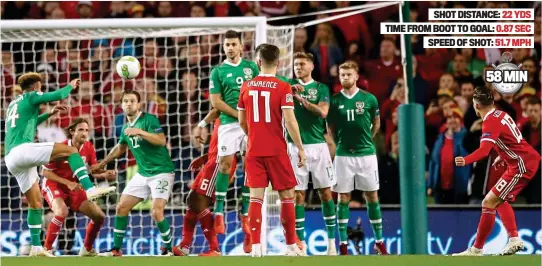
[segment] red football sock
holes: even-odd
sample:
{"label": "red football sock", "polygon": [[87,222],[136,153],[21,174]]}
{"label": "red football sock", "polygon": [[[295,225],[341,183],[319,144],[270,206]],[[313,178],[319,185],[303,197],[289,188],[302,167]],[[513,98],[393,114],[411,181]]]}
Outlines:
{"label": "red football sock", "polygon": [[289,245],[296,243],[297,237],[295,229],[295,215],[294,198],[288,198],[281,201],[281,210],[280,214],[281,222],[283,226],[285,232],[286,244]]}
{"label": "red football sock", "polygon": [[97,236],[100,230],[103,223],[104,222],[99,223],[95,223],[95,222],[91,220],[88,224],[86,229],[86,233],[84,242],[84,246],[87,250],[91,250]]}
{"label": "red football sock", "polygon": [[511,206],[508,202],[503,202],[505,203],[501,204],[497,207],[497,211],[502,222],[508,233],[509,237],[518,237],[518,233],[515,216],[514,212]]}
{"label": "red football sock", "polygon": [[474,245],[475,248],[482,249],[488,236],[493,228],[495,221],[496,211],[495,209],[487,208],[482,208],[482,212],[475,240]]}
{"label": "red football sock", "polygon": [[208,241],[210,250],[212,250],[219,251],[218,246],[218,242],[216,233],[214,230],[214,221],[213,216],[209,209],[206,209],[197,215],[197,219],[199,220],[201,227],[205,237]]}
{"label": "red football sock", "polygon": [[45,245],[44,245],[46,249],[51,250],[53,244],[58,236],[59,232],[63,225],[65,218],[59,216],[55,216],[51,221],[48,227],[46,234]]}
{"label": "red football sock", "polygon": [[251,236],[252,244],[260,244],[262,215],[262,210],[263,200],[258,198],[252,198],[251,196],[250,200],[248,217],[249,215],[249,223],[251,230]]}
{"label": "red football sock", "polygon": [[195,228],[197,221],[197,214],[190,209],[187,209],[186,213],[183,219],[182,240],[180,244],[181,247],[190,247],[193,241],[193,237]]}

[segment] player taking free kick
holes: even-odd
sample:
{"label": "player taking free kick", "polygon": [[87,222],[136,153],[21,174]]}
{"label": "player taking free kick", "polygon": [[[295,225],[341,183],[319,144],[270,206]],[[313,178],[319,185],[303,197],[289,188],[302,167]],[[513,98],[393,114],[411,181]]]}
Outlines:
{"label": "player taking free kick", "polygon": [[339,194],[337,213],[340,243],[340,255],[348,255],[347,246],[347,227],[350,213],[349,204],[351,193],[354,189],[363,191],[367,205],[367,211],[375,238],[374,250],[381,255],[388,255],[382,236],[382,219],[378,196],[379,184],[378,165],[373,138],[380,128],[380,120],[378,102],[374,95],[366,91],[359,89],[356,85],[358,78],[358,65],[354,62],[348,61],[339,66],[339,75],[341,84],[343,88],[340,93],[333,96],[328,116],[328,123],[331,134],[337,144],[336,153],[334,162],[337,181],[332,190]]}
{"label": "player taking free kick", "polygon": [[[52,162],[43,167],[43,174],[44,178],[42,186],[42,193],[49,206],[53,211],[55,216],[50,223],[47,229],[45,243],[44,245],[46,250],[51,251],[54,242],[63,226],[64,221],[69,212],[67,202],[71,210],[79,212],[85,215],[91,219],[87,226],[84,244],[81,248],[79,254],[81,256],[97,256],[96,252],[92,247],[97,236],[104,221],[105,215],[97,204],[89,201],[85,192],[81,188],[74,176],[73,172],[66,161]],[[92,143],[88,141],[89,133],[89,124],[87,120],[83,118],[76,118],[66,130],[66,134],[69,138],[63,144],[76,148],[87,165],[92,165],[97,163],[96,156],[96,152]],[[95,179],[115,179],[115,170],[91,173]]]}
{"label": "player taking free kick", "polygon": [[135,158],[138,168],[138,172],[127,184],[123,191],[119,202],[116,207],[116,215],[114,225],[114,244],[112,249],[100,256],[122,256],[122,249],[125,232],[128,225],[129,213],[135,205],[151,196],[152,200],[151,215],[156,223],[164,244],[161,255],[169,256],[174,255],[171,251],[172,243],[172,235],[168,221],[164,216],[164,209],[171,194],[174,178],[174,167],[166,146],[167,142],[159,121],[157,117],[151,114],[140,111],[141,95],[135,91],[124,91],[121,97],[123,110],[128,122],[123,126],[120,140],[103,161],[91,167],[91,169],[102,169],[111,161],[126,153],[128,147]]}
{"label": "player taking free kick", "polygon": [[[224,234],[225,230],[224,221],[224,209],[225,199],[229,184],[229,175],[233,162],[236,153],[240,151],[241,143],[245,135],[239,125],[238,118],[238,113],[236,109],[239,97],[240,88],[243,82],[251,79],[259,73],[257,65],[253,62],[242,59],[241,54],[243,50],[243,46],[241,42],[241,33],[230,30],[225,33],[223,48],[227,58],[221,65],[213,69],[210,76],[210,93],[212,106],[220,112],[220,126],[218,130],[218,148],[219,164],[218,173],[216,177],[216,199],[214,211],[215,213],[215,231],[219,234]],[[250,239],[250,232],[245,230],[247,221],[249,194],[248,188],[243,187],[242,192],[242,214],[241,218],[243,230],[245,234],[245,239]]]}
{"label": "player taking free kick", "polygon": [[290,80],[290,85],[303,85],[304,91],[298,91],[293,95],[295,106],[295,115],[298,122],[302,141],[307,157],[307,164],[303,167],[297,167],[297,149],[289,136],[288,148],[296,177],[300,184],[295,187],[296,203],[295,209],[296,215],[296,228],[297,236],[303,244],[303,250],[306,254],[306,245],[304,237],[305,207],[305,192],[308,188],[309,175],[312,174],[313,187],[318,190],[321,201],[322,211],[328,238],[328,255],[337,255],[335,244],[336,216],[335,207],[330,187],[335,184],[335,177],[329,149],[325,139],[326,119],[329,108],[329,90],[328,86],[313,79],[311,74],[314,68],[314,60],[312,54],[296,53],[294,57],[294,72],[297,79]]}
{"label": "player taking free kick", "polygon": [[507,113],[495,109],[494,102],[493,90],[485,87],[477,87],[474,92],[473,99],[473,106],[478,116],[483,118],[480,147],[476,151],[465,157],[455,157],[456,166],[463,166],[471,164],[488,156],[492,148],[496,149],[499,155],[495,161],[502,159],[507,166],[507,170],[482,201],[482,212],[474,244],[465,251],[452,255],[457,256],[483,256],[483,246],[495,223],[496,211],[498,213],[509,236],[509,241],[500,255],[511,255],[524,249],[524,244],[519,238],[513,209],[508,202],[513,202],[518,194],[526,187],[538,170],[540,161],[540,154],[523,139],[521,132],[513,120]]}
{"label": "player taking free kick", "polygon": [[66,107],[57,106],[48,114],[39,115],[40,104],[57,101],[67,98],[73,89],[77,88],[80,83],[79,79],[72,80],[68,86],[49,93],[41,93],[41,78],[39,73],[27,73],[19,77],[17,82],[23,91],[18,97],[11,101],[7,109],[7,117],[4,126],[6,130],[5,143],[5,161],[8,171],[16,178],[17,182],[29,205],[27,220],[31,238],[31,246],[30,256],[54,256],[51,252],[44,250],[41,243],[42,199],[38,183],[39,177],[37,171],[37,167],[53,161],[67,161],[70,168],[85,190],[89,199],[94,199],[113,192],[116,188],[95,188],[88,175],[87,168],[76,148],[60,143],[49,142],[45,143],[34,143],[35,134],[37,125],[48,119],[50,115]]}
{"label": "player taking free kick", "polygon": [[286,142],[283,133],[283,118],[286,123],[286,128],[298,150],[298,167],[303,167],[306,159],[294,111],[292,91],[289,84],[275,77],[280,51],[278,47],[268,44],[261,44],[256,48],[257,62],[261,70],[260,75],[250,81],[243,83],[238,104],[240,126],[248,137],[246,160],[246,184],[250,189],[249,222],[251,230],[252,248],[252,257],[262,257],[262,249],[260,241],[262,216],[262,207],[265,190],[270,182],[274,190],[278,191],[281,202],[281,222],[284,229],[288,256],[305,256],[303,252],[296,244],[297,239],[295,228],[294,189],[297,183],[287,151]]}

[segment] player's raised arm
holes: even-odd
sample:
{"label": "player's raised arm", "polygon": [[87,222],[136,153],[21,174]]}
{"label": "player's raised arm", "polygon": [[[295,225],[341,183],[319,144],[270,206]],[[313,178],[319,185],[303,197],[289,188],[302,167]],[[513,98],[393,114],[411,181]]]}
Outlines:
{"label": "player's raised arm", "polygon": [[121,140],[110,152],[106,157],[105,159],[104,159],[99,163],[90,167],[90,171],[92,172],[99,171],[99,169],[103,169],[108,163],[126,153],[128,147],[126,143],[122,142],[122,138]]}
{"label": "player's raised arm", "polygon": [[78,88],[80,83],[80,79],[76,79],[72,80],[70,84],[65,87],[52,92],[44,93],[40,91],[42,85],[41,82],[41,78],[40,74],[36,73],[28,73],[23,75],[18,79],[18,83],[24,91],[38,91],[30,100],[32,104],[37,105],[44,103],[57,101],[62,100],[67,98],[73,90]]}
{"label": "player's raised arm", "polygon": [[136,128],[125,128],[124,134],[129,137],[132,136],[139,136],[150,143],[157,146],[167,146],[167,141],[165,135],[158,119],[153,116],[148,116],[151,117],[149,125],[147,125],[147,130],[144,130]]}
{"label": "player's raised arm", "polygon": [[223,101],[222,96],[223,89],[218,72],[218,69],[215,68],[211,73],[210,82],[210,88],[211,102],[212,106],[220,112],[224,113],[230,116],[237,118],[238,115],[236,110]]}
{"label": "player's raised arm", "polygon": [[318,104],[314,104],[310,102],[296,93],[294,97],[298,101],[299,101],[302,106],[309,111],[315,115],[325,119],[327,117],[329,109],[329,91],[328,87],[324,85],[319,85],[323,87],[319,92],[320,96]]}

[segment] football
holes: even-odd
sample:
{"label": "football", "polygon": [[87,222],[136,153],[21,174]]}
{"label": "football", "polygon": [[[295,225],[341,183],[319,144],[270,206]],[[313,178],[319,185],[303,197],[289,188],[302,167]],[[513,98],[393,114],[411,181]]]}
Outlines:
{"label": "football", "polygon": [[117,63],[116,68],[118,75],[125,79],[132,79],[138,76],[140,72],[141,67],[139,62],[135,57],[131,56],[123,56]]}

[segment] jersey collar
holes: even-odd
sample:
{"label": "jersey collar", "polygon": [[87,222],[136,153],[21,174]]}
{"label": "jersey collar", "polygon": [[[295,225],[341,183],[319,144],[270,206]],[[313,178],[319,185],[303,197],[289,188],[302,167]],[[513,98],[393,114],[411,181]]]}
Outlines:
{"label": "jersey collar", "polygon": [[316,81],[313,79],[312,79],[306,83],[304,83],[301,79],[297,79],[300,85],[306,86],[314,82]]}
{"label": "jersey collar", "polygon": [[356,94],[357,96],[357,92],[358,94],[360,90],[358,89],[360,88],[356,88],[356,92],[354,94],[350,95],[349,95],[344,92],[344,87],[341,91],[341,92],[343,95],[344,96],[349,99],[352,99]]}
{"label": "jersey collar", "polygon": [[261,73],[257,76],[266,77],[275,77],[275,75],[273,74],[267,74]]}
{"label": "jersey collar", "polygon": [[485,121],[488,116],[492,114],[495,110],[495,108],[492,109],[487,113],[486,114],[483,118],[483,121]]}
{"label": "jersey collar", "polygon": [[137,120],[139,119],[143,112],[140,111],[138,115],[136,117],[133,122],[129,122],[129,126],[132,127],[133,127]]}
{"label": "jersey collar", "polygon": [[[72,145],[72,141],[73,140],[69,139],[67,144],[69,145],[67,146],[74,146]],[[81,145],[79,149],[79,151],[81,151],[83,147],[83,145]]]}
{"label": "jersey collar", "polygon": [[228,65],[236,67],[240,65],[243,60],[243,58],[240,58],[239,62],[236,64],[234,64],[226,59],[226,60],[223,61],[224,64],[228,64]]}

